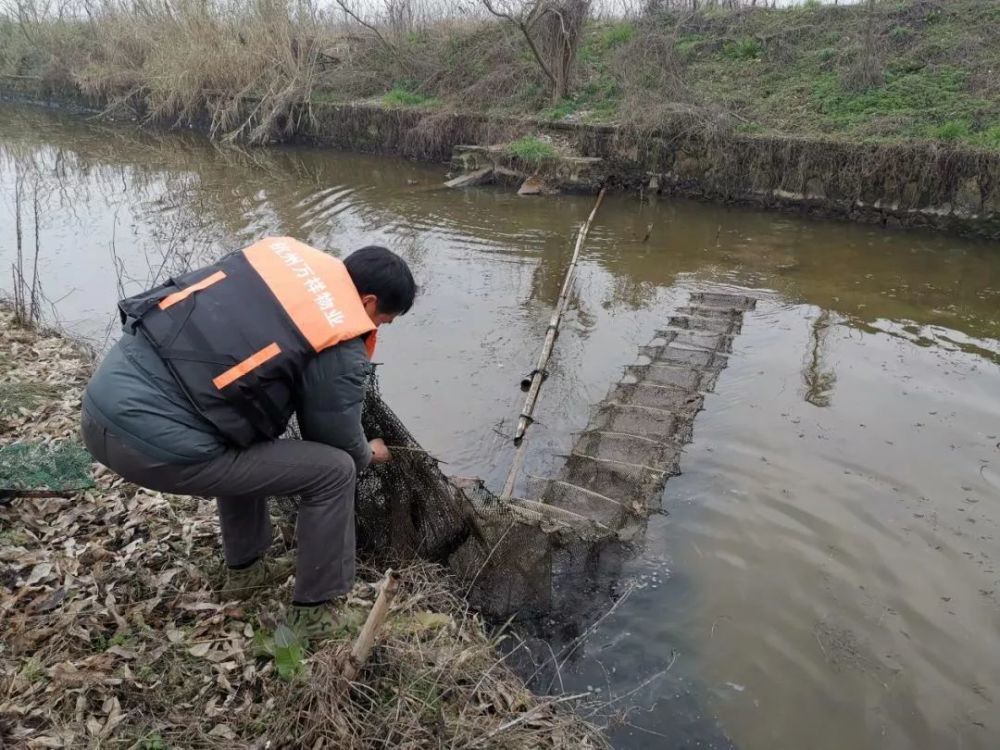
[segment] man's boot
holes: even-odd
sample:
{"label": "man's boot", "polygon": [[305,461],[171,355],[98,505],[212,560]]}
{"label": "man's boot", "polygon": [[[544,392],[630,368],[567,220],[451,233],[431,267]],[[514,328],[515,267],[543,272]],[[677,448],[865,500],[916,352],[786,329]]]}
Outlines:
{"label": "man's boot", "polygon": [[341,597],[330,602],[314,605],[302,605],[292,604],[287,613],[287,625],[308,644],[309,648],[314,649],[323,641],[351,633],[353,626],[358,625],[363,619],[363,615],[346,608],[345,598]]}
{"label": "man's boot", "polygon": [[286,558],[270,558],[265,556],[260,558],[246,568],[234,569],[228,569],[226,582],[220,591],[220,595],[224,600],[239,599],[247,599],[263,590],[277,586],[285,582],[294,572],[294,562]]}

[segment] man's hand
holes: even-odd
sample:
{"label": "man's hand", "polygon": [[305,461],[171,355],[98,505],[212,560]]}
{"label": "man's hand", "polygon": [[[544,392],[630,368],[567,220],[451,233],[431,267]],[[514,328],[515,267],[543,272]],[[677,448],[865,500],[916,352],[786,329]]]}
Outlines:
{"label": "man's hand", "polygon": [[374,464],[382,464],[390,462],[393,456],[381,438],[376,438],[368,442],[372,450],[372,457],[371,462]]}

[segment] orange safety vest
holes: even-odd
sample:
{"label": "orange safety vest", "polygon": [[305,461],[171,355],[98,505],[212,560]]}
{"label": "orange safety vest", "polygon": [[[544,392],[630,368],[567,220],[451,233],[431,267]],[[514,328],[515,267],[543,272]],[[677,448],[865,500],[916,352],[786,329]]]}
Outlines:
{"label": "orange safety vest", "polygon": [[275,439],[284,432],[294,409],[296,390],[306,364],[321,351],[364,335],[369,358],[374,355],[376,330],[342,261],[295,239],[266,238],[207,267],[171,279],[161,286],[118,303],[126,331],[146,336],[196,409],[236,445],[245,446],[263,439]]}

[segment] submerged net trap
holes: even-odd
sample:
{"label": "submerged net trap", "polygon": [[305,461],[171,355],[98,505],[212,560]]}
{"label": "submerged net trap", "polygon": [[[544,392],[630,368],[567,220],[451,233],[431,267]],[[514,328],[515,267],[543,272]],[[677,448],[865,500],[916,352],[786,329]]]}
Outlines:
{"label": "submerged net trap", "polygon": [[520,500],[501,500],[476,480],[448,478],[440,469],[437,460],[422,450],[416,440],[382,399],[374,376],[367,390],[363,417],[367,434],[382,437],[393,449],[393,462],[372,466],[359,477],[357,510],[359,544],[366,549],[400,561],[418,557],[446,564],[467,586],[470,599],[479,610],[501,618],[515,612],[544,612],[551,608],[559,591],[558,580],[565,575],[582,574],[596,567],[597,559],[619,544],[615,531],[575,514]]}
{"label": "submerged net trap", "polygon": [[367,390],[364,412],[366,433],[383,438],[395,454],[392,463],[372,466],[359,477],[357,507],[360,546],[399,562],[417,557],[445,564],[465,582],[472,604],[492,616],[527,615],[558,609],[563,615],[587,607],[595,588],[613,579],[632,541],[644,528],[646,518],[657,510],[666,480],[679,472],[680,453],[692,435],[693,420],[726,364],[734,336],[740,332],[744,312],[753,308],[754,299],[738,294],[695,292],[640,354],[643,362],[627,367],[625,376],[597,407],[558,476],[537,482],[527,498],[504,498],[491,493],[480,481],[446,477],[433,457],[426,453],[381,397],[374,374]]}

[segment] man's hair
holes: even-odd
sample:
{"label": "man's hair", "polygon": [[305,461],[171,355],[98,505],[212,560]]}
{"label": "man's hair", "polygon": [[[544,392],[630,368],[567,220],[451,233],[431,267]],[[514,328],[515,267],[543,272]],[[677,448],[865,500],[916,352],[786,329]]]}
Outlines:
{"label": "man's hair", "polygon": [[376,295],[378,312],[385,314],[405,314],[412,307],[417,290],[417,286],[406,262],[399,256],[385,247],[377,246],[366,246],[351,253],[344,261],[348,272],[360,296],[368,294]]}

